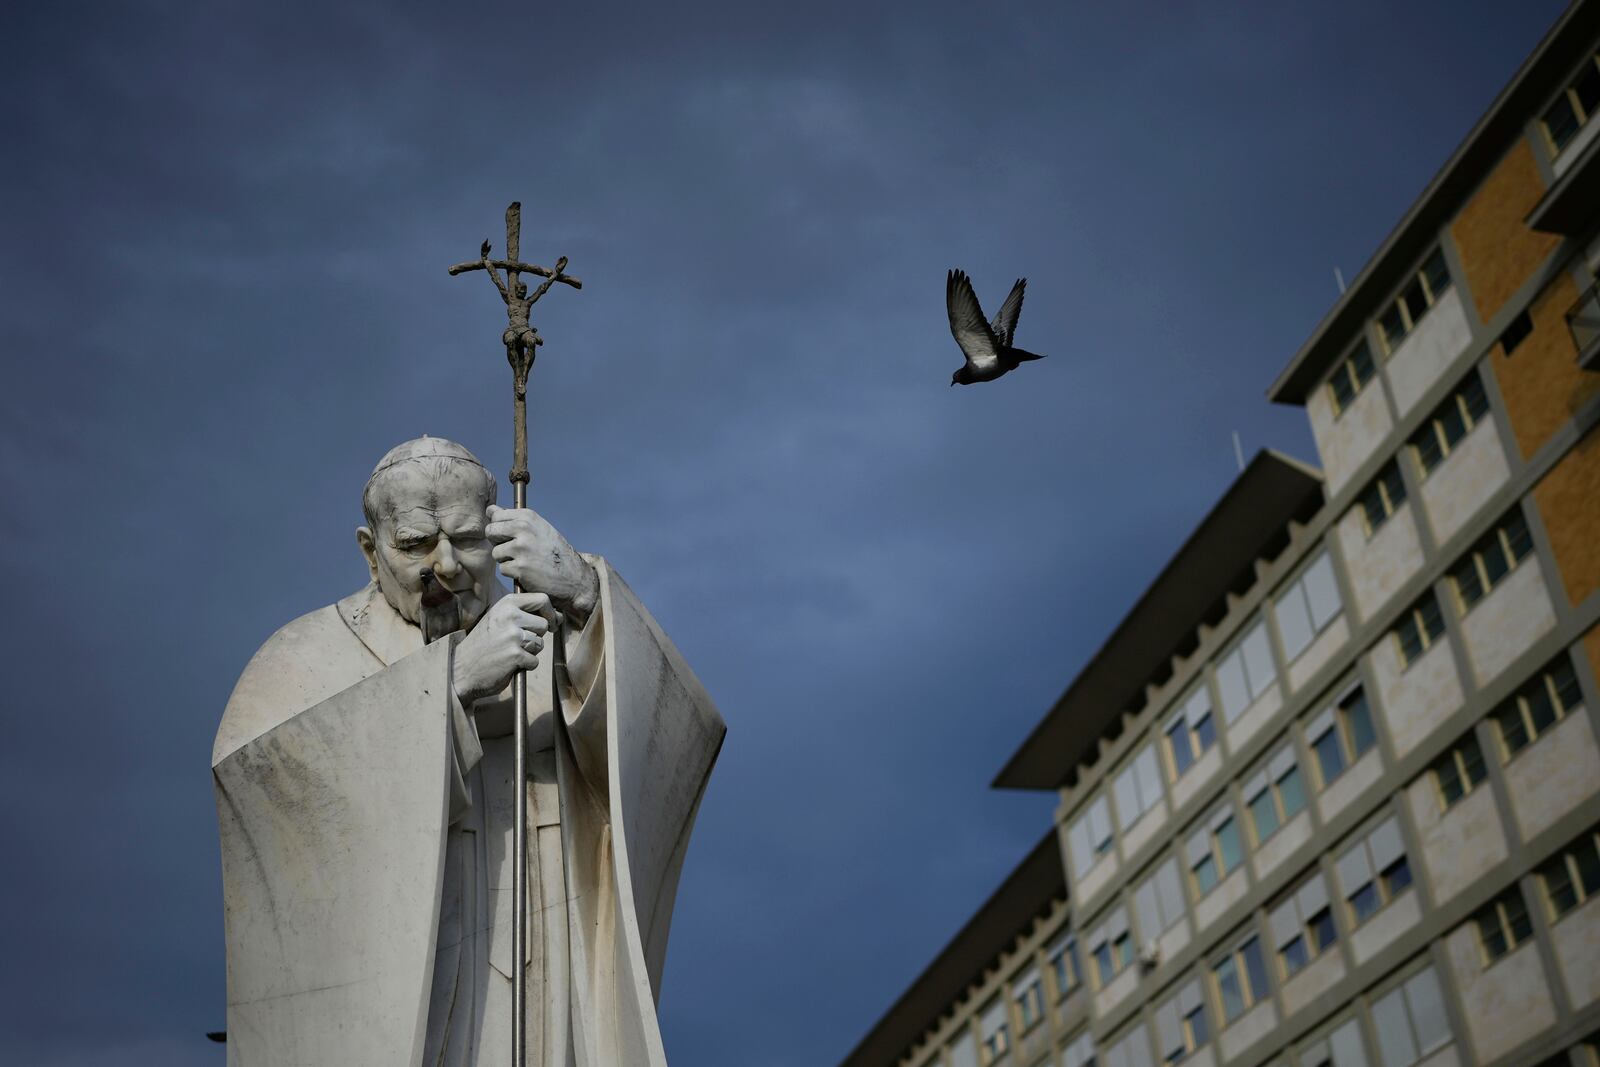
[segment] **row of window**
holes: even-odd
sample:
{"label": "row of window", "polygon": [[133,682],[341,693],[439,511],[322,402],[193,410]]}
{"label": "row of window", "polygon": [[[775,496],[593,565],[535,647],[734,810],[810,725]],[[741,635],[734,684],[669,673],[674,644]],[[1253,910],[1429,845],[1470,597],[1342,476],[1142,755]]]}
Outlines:
{"label": "row of window", "polygon": [[[1492,735],[1498,739],[1502,764],[1507,762],[1581,705],[1581,691],[1569,654],[1562,652],[1489,713]],[[1430,768],[1441,810],[1447,810],[1470,793],[1487,778],[1486,762],[1475,730],[1469,730],[1459,741],[1437,759]]]}
{"label": "row of window", "polygon": [[[1375,333],[1384,355],[1390,356],[1452,286],[1451,277],[1441,249],[1435,247],[1408,279],[1395,299],[1374,320]],[[1336,365],[1327,382],[1335,415],[1342,414],[1360,392],[1376,375],[1375,363],[1366,338],[1362,337],[1347,356]]]}
{"label": "row of window", "polygon": [[[1218,734],[1209,687],[1203,681],[1180,700],[1156,740],[1137,750],[1113,778],[1112,791],[1116,804],[1116,824],[1124,833],[1162,800],[1166,783],[1179,780],[1216,743]],[[1330,556],[1323,551],[1275,597],[1274,606],[1285,658],[1292,662],[1343,612]],[[1262,616],[1213,666],[1223,721],[1230,724],[1277,682],[1278,672],[1265,620]],[[1080,879],[1111,849],[1115,839],[1111,809],[1104,794],[1094,799],[1068,829],[1068,842],[1075,873]]]}
{"label": "row of window", "polygon": [[1596,53],[1581,66],[1576,76],[1541,117],[1541,125],[1553,156],[1558,155],[1570,145],[1584,125],[1600,110],[1600,53]]}
{"label": "row of window", "polygon": [[[1252,930],[1213,958],[1204,973],[1223,1030],[1272,994],[1273,983],[1288,981],[1337,945],[1341,929],[1321,866],[1281,896],[1267,913],[1268,945]],[[1333,862],[1333,876],[1347,914],[1347,930],[1356,929],[1413,886],[1397,819],[1392,814],[1351,843]],[[1372,1003],[1373,1019],[1384,1064],[1409,1065],[1449,1040],[1436,980],[1427,969]],[[1595,826],[1547,859],[1533,872],[1553,924],[1600,893],[1600,826]],[[1158,1061],[1176,1064],[1208,1044],[1213,1031],[1200,977],[1183,984],[1155,1010]],[[1471,916],[1486,968],[1532,937],[1532,920],[1520,886],[1515,883]],[[1091,953],[1101,985],[1133,962],[1132,943],[1125,915],[1119,910],[1091,937]],[[1368,1062],[1358,1027],[1344,1023],[1300,1053],[1302,1064],[1347,1067]],[[1011,1000],[1023,1034],[1046,1017],[1044,973],[1031,964],[1011,980]],[[978,1015],[979,1054],[982,1067],[998,1062],[1012,1048],[1006,1002],[998,996]],[[1081,984],[1074,936],[1064,932],[1047,951],[1046,958],[1057,1001]],[[1105,1049],[1104,1062],[1137,1066],[1151,1063],[1148,1036],[1140,1026]],[[1163,886],[1159,872],[1150,897],[1137,903],[1143,924],[1147,909],[1170,909],[1176,881]],[[1093,1045],[1086,1032],[1068,1046],[1066,1062],[1082,1067],[1096,1063]]]}
{"label": "row of window", "polygon": [[[1425,478],[1456,449],[1462,439],[1488,415],[1488,400],[1478,373],[1475,369],[1435,409],[1409,439],[1408,449],[1416,460],[1421,477]],[[1356,497],[1364,528],[1369,539],[1395,514],[1408,497],[1407,489],[1396,457],[1384,466]]]}

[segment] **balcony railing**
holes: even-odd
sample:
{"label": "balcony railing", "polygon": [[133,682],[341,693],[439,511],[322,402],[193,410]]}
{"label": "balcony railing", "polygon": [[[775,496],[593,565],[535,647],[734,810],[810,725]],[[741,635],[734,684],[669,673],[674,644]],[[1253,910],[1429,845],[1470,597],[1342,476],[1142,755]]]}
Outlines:
{"label": "balcony railing", "polygon": [[1586,290],[1566,315],[1568,326],[1578,350],[1578,364],[1585,370],[1600,371],[1600,280]]}

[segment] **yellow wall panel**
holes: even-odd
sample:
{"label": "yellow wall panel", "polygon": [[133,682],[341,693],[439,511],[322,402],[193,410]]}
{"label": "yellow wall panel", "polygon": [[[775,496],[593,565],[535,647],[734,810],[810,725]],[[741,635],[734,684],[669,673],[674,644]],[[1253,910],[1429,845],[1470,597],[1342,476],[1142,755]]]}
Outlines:
{"label": "yellow wall panel", "polygon": [[1536,486],[1533,494],[1552,546],[1565,588],[1572,603],[1576,605],[1600,587],[1600,431],[1591,429],[1578,443]]}
{"label": "yellow wall panel", "polygon": [[1564,316],[1577,297],[1577,288],[1568,274],[1562,272],[1528,308],[1534,331],[1508,357],[1497,347],[1491,360],[1522,457],[1529,458],[1589,399],[1600,392],[1600,374],[1581,370],[1576,363],[1577,350]]}
{"label": "yellow wall panel", "polygon": [[1529,143],[1524,137],[1508,152],[1453,223],[1451,230],[1481,321],[1488,322],[1558,243],[1559,237],[1530,230],[1523,220],[1546,192]]}

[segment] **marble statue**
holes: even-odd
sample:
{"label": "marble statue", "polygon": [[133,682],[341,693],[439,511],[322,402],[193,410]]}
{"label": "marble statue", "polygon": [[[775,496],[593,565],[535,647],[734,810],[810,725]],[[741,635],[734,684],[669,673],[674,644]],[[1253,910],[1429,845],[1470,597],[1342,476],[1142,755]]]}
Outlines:
{"label": "marble statue", "polygon": [[[356,535],[372,579],[363,589],[282,627],[256,652],[233,691],[215,740],[213,770],[222,841],[228,985],[228,1062],[236,1067],[510,1065],[512,974],[522,967],[528,994],[527,1062],[531,1067],[665,1065],[656,1007],[674,897],[694,817],[726,727],[682,656],[606,561],[579,553],[533,510],[496,508],[496,480],[466,448],[426,436],[395,447],[377,464],[362,494],[366,523]],[[517,788],[527,794],[529,933],[523,945],[512,944],[512,815]],[[424,589],[431,580],[453,595],[461,628],[430,643],[423,641]],[[510,680],[528,670],[527,780],[514,781]],[[569,683],[556,700],[546,640],[563,641]],[[558,610],[567,623],[553,632],[545,621]],[[510,592],[501,576],[532,592]]]}

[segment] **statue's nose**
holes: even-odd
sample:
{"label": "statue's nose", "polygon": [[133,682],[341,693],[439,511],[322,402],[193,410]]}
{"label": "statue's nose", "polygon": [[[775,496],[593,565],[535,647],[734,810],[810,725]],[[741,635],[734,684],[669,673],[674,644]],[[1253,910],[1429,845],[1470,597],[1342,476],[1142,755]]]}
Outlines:
{"label": "statue's nose", "polygon": [[447,581],[459,572],[459,563],[452,546],[447,538],[441,537],[437,543],[431,564],[433,571],[439,578]]}

